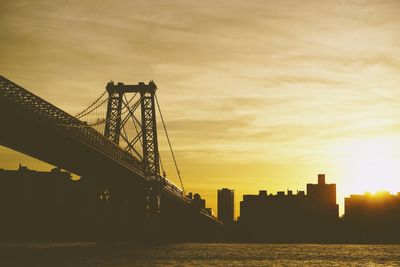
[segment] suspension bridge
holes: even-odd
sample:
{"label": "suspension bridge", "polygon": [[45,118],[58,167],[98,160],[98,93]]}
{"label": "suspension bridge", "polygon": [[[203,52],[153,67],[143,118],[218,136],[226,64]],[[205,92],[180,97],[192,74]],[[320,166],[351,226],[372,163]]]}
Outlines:
{"label": "suspension bridge", "polygon": [[[152,80],[147,84],[142,82],[132,85],[110,82],[106,86],[105,91],[85,109],[75,115],[71,115],[4,77],[0,75],[0,121],[2,126],[0,132],[0,144],[91,180],[97,193],[97,200],[101,208],[100,219],[93,223],[100,236],[116,238],[132,237],[146,239],[154,239],[178,236],[182,237],[212,235],[222,225],[218,220],[186,194],[164,120],[156,94],[157,86]],[[158,110],[180,184],[178,187],[166,177],[158,147],[157,112]]]}

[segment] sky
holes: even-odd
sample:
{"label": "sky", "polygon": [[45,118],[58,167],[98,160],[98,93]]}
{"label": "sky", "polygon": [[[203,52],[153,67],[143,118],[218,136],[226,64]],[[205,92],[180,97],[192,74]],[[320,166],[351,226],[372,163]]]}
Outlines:
{"label": "sky", "polygon": [[[223,187],[235,189],[236,215],[243,194],[256,194],[264,188],[270,193],[282,190],[305,190],[306,183],[316,183],[318,173],[326,173],[328,183],[336,183],[339,203],[343,214],[343,198],[351,193],[384,190],[394,193],[400,190],[400,19],[400,1],[287,1],[240,1],[180,0],[160,1],[62,0],[8,1],[0,0],[0,75],[4,76],[70,113],[75,114],[86,107],[104,91],[106,83],[111,80],[127,83],[154,80],[159,88],[157,92],[187,192],[199,192],[216,213],[216,190]],[[15,169],[19,162],[33,169],[50,169],[48,165],[0,146],[0,168]],[[168,177],[178,184],[165,140],[160,130],[160,148],[162,157],[166,160]]]}

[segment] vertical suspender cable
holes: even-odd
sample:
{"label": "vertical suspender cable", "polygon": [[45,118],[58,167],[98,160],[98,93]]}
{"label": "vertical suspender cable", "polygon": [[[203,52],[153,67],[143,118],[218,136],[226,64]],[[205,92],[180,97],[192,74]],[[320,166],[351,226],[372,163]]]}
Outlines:
{"label": "vertical suspender cable", "polygon": [[167,130],[163,117],[158,100],[156,95],[155,94],[155,98],[158,109],[163,126],[167,139],[171,153],[175,166],[180,182],[184,195],[186,195],[184,187],[180,173],[172,147]]}

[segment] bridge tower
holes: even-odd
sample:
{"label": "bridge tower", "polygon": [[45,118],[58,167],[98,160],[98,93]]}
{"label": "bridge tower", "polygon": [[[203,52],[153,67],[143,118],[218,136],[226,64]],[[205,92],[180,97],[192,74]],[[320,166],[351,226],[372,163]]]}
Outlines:
{"label": "bridge tower", "polygon": [[[153,81],[150,81],[148,85],[142,82],[136,85],[127,85],[120,83],[109,82],[106,87],[106,89],[109,95],[106,118],[105,130],[104,132],[106,137],[118,145],[119,145],[122,127],[126,120],[122,118],[122,109],[123,107],[127,108],[128,116],[134,116],[134,108],[131,108],[127,99],[123,94],[132,93],[140,93],[141,122],[136,119],[136,123],[140,124],[141,130],[142,154],[142,159],[143,170],[146,175],[156,178],[160,173],[158,145],[156,121],[155,100],[155,94],[157,87]],[[134,149],[133,144],[139,141],[139,137],[136,137],[131,140],[126,140],[131,149]],[[141,154],[137,151],[135,151],[137,156]]]}
{"label": "bridge tower", "polygon": [[[142,161],[142,171],[151,181],[145,194],[145,209],[146,211],[145,218],[154,220],[161,211],[161,189],[162,183],[160,173],[160,163],[158,147],[155,100],[156,85],[152,80],[147,84],[141,82],[135,85],[126,85],[120,82],[116,84],[112,81],[107,84],[106,89],[109,95],[107,107],[105,130],[104,133],[107,138],[119,146],[121,137],[127,145],[126,150],[130,152]],[[123,128],[125,124],[130,119],[134,120],[134,123],[138,124],[140,129],[134,138],[124,135]],[[134,145],[139,142],[141,143],[142,151],[137,151]],[[137,118],[133,112],[140,107],[140,118]],[[132,105],[132,101],[137,94],[141,97]],[[130,98],[126,97],[126,94],[135,94]]]}

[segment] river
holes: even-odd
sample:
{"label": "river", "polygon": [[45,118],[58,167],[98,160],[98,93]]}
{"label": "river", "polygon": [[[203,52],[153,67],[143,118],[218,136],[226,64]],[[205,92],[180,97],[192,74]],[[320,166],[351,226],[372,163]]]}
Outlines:
{"label": "river", "polygon": [[400,245],[335,245],[303,244],[231,244],[209,243],[188,243],[138,246],[125,244],[103,245],[98,245],[94,243],[13,243],[0,244],[0,266],[75,266],[79,267],[102,266],[118,267],[141,266],[300,266],[400,266]]}

